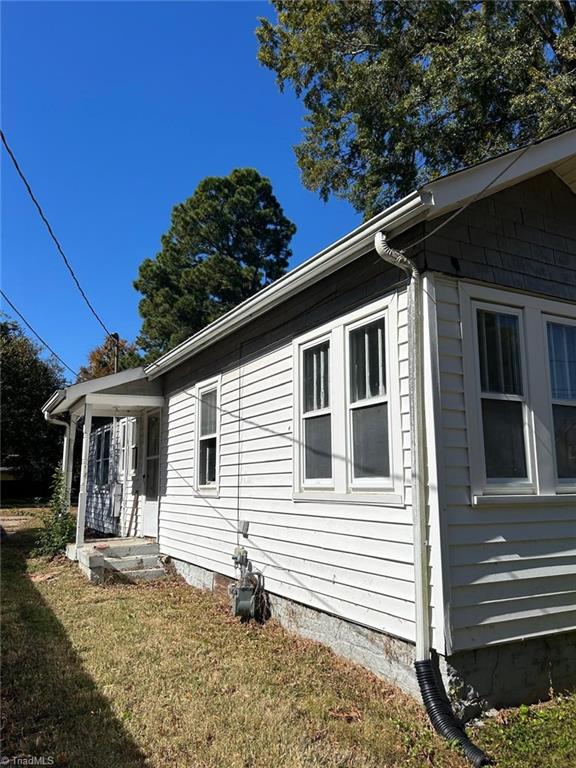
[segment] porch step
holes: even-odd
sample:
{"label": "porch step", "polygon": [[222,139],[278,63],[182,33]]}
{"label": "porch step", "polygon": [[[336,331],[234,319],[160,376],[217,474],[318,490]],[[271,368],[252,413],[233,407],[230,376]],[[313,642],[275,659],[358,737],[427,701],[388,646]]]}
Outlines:
{"label": "porch step", "polygon": [[107,570],[112,570],[120,572],[125,571],[131,571],[147,569],[158,567],[158,554],[147,554],[145,555],[135,555],[120,557],[103,557],[103,567]]}
{"label": "porch step", "polygon": [[105,575],[113,581],[122,582],[135,583],[139,582],[156,581],[166,577],[166,573],[162,567],[154,567],[141,569],[116,571],[112,573],[108,572]]}
{"label": "porch step", "polygon": [[92,583],[102,583],[110,581],[114,581],[134,583],[138,581],[150,581],[164,577],[165,573],[159,558],[159,549],[156,542],[138,538],[131,539],[110,539],[87,542],[77,549],[77,560],[81,571]]}
{"label": "porch step", "polygon": [[108,558],[117,558],[126,556],[139,555],[158,554],[159,550],[157,542],[153,540],[149,540],[137,537],[132,538],[118,539],[104,539],[86,543],[84,546],[92,548],[91,550]]}

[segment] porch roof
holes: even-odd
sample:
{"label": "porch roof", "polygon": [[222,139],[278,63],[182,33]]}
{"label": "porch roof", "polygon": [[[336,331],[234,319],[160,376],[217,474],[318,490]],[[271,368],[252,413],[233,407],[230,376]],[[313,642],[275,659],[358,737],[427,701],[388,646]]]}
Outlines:
{"label": "porch roof", "polygon": [[140,367],[73,385],[62,390],[57,390],[41,408],[47,419],[69,414],[77,417],[83,414],[85,405],[91,405],[93,416],[125,416],[136,415],[143,410],[162,407],[164,403],[159,382],[149,382],[144,373],[144,369]]}

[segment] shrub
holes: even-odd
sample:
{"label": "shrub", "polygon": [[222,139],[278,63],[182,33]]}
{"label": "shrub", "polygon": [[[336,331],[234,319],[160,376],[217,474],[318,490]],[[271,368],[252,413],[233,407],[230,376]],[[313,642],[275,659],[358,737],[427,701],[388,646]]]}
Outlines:
{"label": "shrub", "polygon": [[52,493],[48,511],[43,515],[42,528],[36,542],[36,554],[52,558],[64,551],[67,543],[73,540],[75,532],[75,520],[69,513],[68,506],[66,502],[66,491],[63,473],[58,468],[53,474]]}

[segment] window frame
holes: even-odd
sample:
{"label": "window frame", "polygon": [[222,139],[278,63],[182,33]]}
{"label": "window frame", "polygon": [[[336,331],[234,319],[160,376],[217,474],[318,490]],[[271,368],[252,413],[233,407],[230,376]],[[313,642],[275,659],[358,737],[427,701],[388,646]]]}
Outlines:
{"label": "window frame", "polygon": [[[100,490],[107,489],[110,485],[110,465],[113,464],[112,457],[112,449],[113,445],[112,436],[112,424],[105,424],[94,431],[95,446],[93,470],[93,482],[95,489]],[[108,467],[107,476],[104,481],[102,476],[103,472],[103,461],[107,461]],[[108,433],[108,456],[104,458],[104,448],[106,440],[106,433]]]}
{"label": "window frame", "polygon": [[[390,345],[388,335],[389,313],[387,308],[372,315],[368,318],[361,318],[354,322],[350,322],[345,325],[345,363],[346,389],[346,406],[347,458],[347,478],[348,488],[354,491],[378,491],[383,490],[394,491],[392,463],[392,440],[390,424],[391,413],[390,402],[389,369]],[[388,452],[390,473],[388,477],[376,478],[355,478],[354,474],[353,425],[353,411],[383,403],[387,403],[388,431]],[[351,348],[351,336],[353,332],[379,321],[384,319],[384,372],[385,394],[363,399],[352,401],[351,382],[351,372],[350,368],[352,359]]]}
{"label": "window frame", "polygon": [[[306,502],[311,501],[337,503],[361,503],[394,506],[405,506],[404,489],[404,477],[398,353],[392,354],[392,350],[397,350],[400,342],[398,335],[398,291],[340,317],[294,339],[293,344],[294,397],[293,440],[293,500]],[[390,477],[375,481],[368,477],[365,482],[352,481],[351,427],[349,349],[350,332],[384,318],[386,380],[387,388]],[[330,482],[305,480],[304,468],[303,411],[304,397],[303,352],[328,340],[330,342],[329,373],[330,407],[325,411],[331,413],[332,457],[332,478]],[[358,401],[358,407],[376,403],[376,399]]]}
{"label": "window frame", "polygon": [[560,478],[558,475],[558,467],[556,453],[556,443],[554,417],[553,409],[554,405],[563,405],[576,408],[576,400],[568,400],[554,397],[552,391],[552,384],[550,366],[550,352],[548,332],[548,324],[565,325],[576,327],[576,318],[568,318],[548,313],[542,313],[542,320],[544,327],[544,331],[546,366],[546,371],[548,382],[549,404],[549,413],[551,428],[551,440],[554,463],[554,477],[556,492],[561,494],[564,493],[572,493],[576,492],[576,476],[573,478]]}
{"label": "window frame", "polygon": [[[334,437],[334,424],[332,386],[332,366],[333,352],[330,334],[325,334],[315,337],[300,346],[300,371],[304,372],[304,356],[306,352],[328,342],[328,407],[310,411],[304,411],[305,393],[306,382],[304,376],[299,377],[300,402],[302,406],[300,410],[300,427],[299,432],[301,436],[302,446],[299,452],[300,476],[302,480],[302,487],[306,489],[316,489],[321,488],[332,489],[334,485],[334,459],[333,455]],[[331,445],[332,449],[331,474],[330,478],[306,478],[305,433],[306,420],[320,416],[330,416]]]}
{"label": "window frame", "polygon": [[[197,383],[195,387],[195,414],[194,423],[195,427],[194,442],[194,482],[196,491],[201,495],[217,497],[219,495],[220,483],[221,432],[221,375]],[[215,477],[215,483],[200,484],[200,445],[202,440],[216,438]],[[212,390],[216,390],[216,432],[209,435],[200,436],[201,420],[202,394]]]}
{"label": "window frame", "polygon": [[141,417],[130,417],[128,421],[129,449],[129,476],[132,478],[136,478],[138,474],[138,466],[140,455],[140,447]]}
{"label": "window frame", "polygon": [[[576,323],[574,306],[561,301],[458,280],[463,361],[462,366],[471,496],[473,506],[518,502],[523,498],[568,498],[576,494],[576,484],[558,483],[556,467],[547,335],[547,321]],[[514,480],[506,484],[488,483],[486,479],[482,418],[480,404],[481,389],[477,337],[476,309],[479,305],[489,310],[520,314],[522,318],[521,329],[521,348],[523,387],[525,400],[524,419],[527,460],[530,482]]]}
{"label": "window frame", "polygon": [[[479,418],[481,427],[479,437],[481,442],[482,462],[484,469],[484,487],[494,494],[505,493],[511,486],[518,492],[526,492],[533,493],[535,489],[535,460],[531,427],[530,396],[524,326],[524,315],[521,308],[474,300],[472,304],[473,312],[475,366],[478,396]],[[512,316],[518,318],[518,336],[522,390],[522,395],[482,391],[480,357],[480,345],[478,327],[478,319],[480,311]],[[527,478],[502,478],[488,479],[486,472],[484,433],[482,407],[484,400],[493,400],[507,402],[520,402],[522,407],[522,420]]]}

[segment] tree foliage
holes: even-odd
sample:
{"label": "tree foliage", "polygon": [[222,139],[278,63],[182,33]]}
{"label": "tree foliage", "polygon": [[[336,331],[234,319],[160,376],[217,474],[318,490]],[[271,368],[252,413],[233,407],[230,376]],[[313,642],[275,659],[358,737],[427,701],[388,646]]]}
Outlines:
{"label": "tree foliage", "polygon": [[17,323],[3,319],[0,323],[0,352],[2,364],[2,398],[1,421],[2,434],[1,465],[11,467],[20,480],[33,482],[35,487],[48,486],[54,469],[60,458],[62,430],[50,425],[45,421],[41,408],[53,392],[64,385],[62,370],[54,360],[43,360],[40,355],[40,348],[25,335]]}
{"label": "tree foliage", "polygon": [[[101,345],[95,348],[89,353],[87,366],[81,366],[78,375],[78,381],[85,381],[115,373],[116,340],[109,336]],[[137,367],[143,363],[136,343],[131,343],[124,339],[118,339],[118,371]]]}
{"label": "tree foliage", "polygon": [[209,177],[203,180],[189,199],[173,208],[170,228],[161,239],[161,250],[154,259],[147,259],[141,264],[135,286],[143,295],[139,308],[144,322],[138,342],[148,354],[148,361],[157,357],[281,276],[286,270],[291,253],[289,244],[296,228],[285,216],[268,180],[252,168],[235,169],[227,177]]}
{"label": "tree foliage", "polygon": [[281,90],[290,84],[307,109],[304,139],[295,150],[305,186],[326,198],[333,193],[348,200],[368,217],[428,179],[504,151],[576,123],[576,0],[437,0],[428,3],[421,0],[271,0],[277,12],[276,24],[262,18],[257,32],[260,62],[275,72]]}

